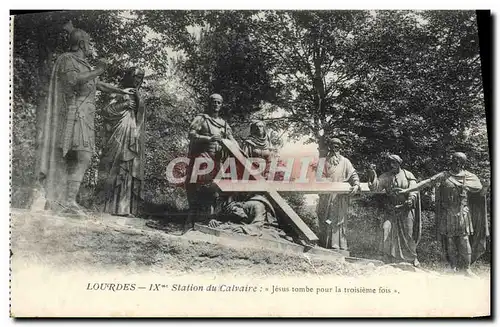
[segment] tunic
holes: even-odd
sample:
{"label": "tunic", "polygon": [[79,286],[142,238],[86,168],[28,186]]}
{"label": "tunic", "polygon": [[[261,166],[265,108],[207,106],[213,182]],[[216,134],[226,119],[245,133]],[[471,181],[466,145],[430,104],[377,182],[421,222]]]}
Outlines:
{"label": "tunic", "polygon": [[[368,185],[372,191],[380,191],[385,190],[387,193],[387,199],[385,211],[386,215],[379,249],[383,253],[401,261],[407,261],[411,262],[417,258],[416,248],[420,240],[421,234],[421,217],[420,198],[418,192],[413,192],[409,194],[396,194],[391,192],[392,189],[397,188],[405,189],[416,185],[416,179],[412,173],[401,168],[398,173],[387,172],[383,174],[377,179]],[[413,204],[412,209],[404,204],[408,200],[412,200]]]}
{"label": "tunic", "polygon": [[63,60],[59,72],[63,80],[65,80],[64,95],[65,101],[68,106],[66,121],[66,125],[62,125],[64,138],[62,140],[63,154],[66,154],[69,150],[93,152],[95,147],[95,129],[94,124],[96,107],[95,101],[97,78],[84,82],[76,82],[76,74],[84,72],[89,72],[93,69],[86,61],[71,54],[66,56],[63,55]]}
{"label": "tunic", "polygon": [[95,101],[95,94],[97,79],[84,82],[77,82],[76,75],[81,72],[88,72],[93,68],[83,59],[79,58],[72,53],[63,53],[56,61],[52,70],[45,109],[41,118],[41,126],[39,140],[37,170],[43,185],[48,208],[55,208],[66,201],[66,185],[68,177],[66,155],[70,150],[81,151],[93,151],[95,142],[94,129]]}
{"label": "tunic", "polygon": [[472,251],[472,263],[478,259],[486,250],[486,241],[489,235],[488,223],[486,212],[486,197],[480,194],[482,185],[478,177],[472,173],[464,170],[457,174],[449,173],[448,177],[442,172],[430,178],[430,184],[436,187],[436,214],[438,239],[442,241],[446,237],[459,237],[468,236],[469,238]]}
{"label": "tunic", "polygon": [[474,229],[469,209],[468,192],[477,193],[483,188],[477,176],[467,171],[447,177],[442,173],[436,175],[430,178],[432,185],[438,185],[436,197],[439,204],[437,210],[439,211],[438,222],[438,234],[449,237],[470,235],[474,233]]}
{"label": "tunic", "polygon": [[[185,185],[190,208],[195,208],[204,207],[208,205],[214,205],[212,196],[214,192],[207,190],[210,186],[218,171],[224,156],[224,152],[220,142],[192,139],[190,142],[188,155],[191,160],[187,168],[187,175]],[[232,131],[229,125],[223,119],[217,120],[206,114],[202,114],[195,117],[190,127],[190,131],[196,131],[197,134],[209,137],[219,135],[223,138],[228,138],[232,135]],[[191,183],[191,177],[194,167],[196,157],[202,157],[213,161],[214,165],[214,169],[206,174],[198,177],[194,183]]]}
{"label": "tunic", "polygon": [[[346,225],[350,200],[349,195],[332,193],[332,194],[320,194],[317,210],[319,223],[319,241],[322,246],[326,248],[330,248],[347,250]],[[353,166],[349,160],[340,155],[337,157],[329,158],[325,163],[322,175],[332,182],[348,182],[352,185],[359,184],[359,178]]]}

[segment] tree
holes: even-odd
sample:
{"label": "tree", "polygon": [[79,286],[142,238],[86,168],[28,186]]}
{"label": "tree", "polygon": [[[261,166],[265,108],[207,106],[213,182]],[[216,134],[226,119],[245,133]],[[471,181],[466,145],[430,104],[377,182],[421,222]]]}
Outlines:
{"label": "tree", "polygon": [[[355,159],[364,163],[368,157],[375,157],[377,151],[399,152],[410,168],[421,176],[427,176],[443,169],[446,164],[446,154],[454,150],[461,150],[467,152],[472,162],[488,162],[488,152],[486,147],[470,146],[486,140],[486,123],[482,91],[477,30],[474,12],[460,11],[435,12],[389,12],[378,12],[368,49],[363,55],[371,67],[370,76],[371,87],[354,102],[350,105],[358,107],[353,119],[357,122],[364,122],[354,130],[366,141],[360,143]],[[489,170],[483,165],[478,172]]]}
{"label": "tree", "polygon": [[[194,91],[192,95],[198,105],[198,111],[203,109],[210,93],[220,93],[224,99],[224,115],[229,121],[231,125],[239,126],[244,124],[248,125],[249,116],[255,112],[261,110],[263,101],[273,102],[275,91],[270,84],[269,66],[258,43],[249,36],[252,28],[250,18],[253,12],[249,11],[171,11],[155,12],[146,11],[138,13],[140,19],[151,27],[154,32],[171,41],[175,50],[179,52],[179,56],[176,61],[180,68],[179,72],[183,77],[187,85]],[[236,132],[241,128],[234,128]]]}
{"label": "tree", "polygon": [[475,12],[469,11],[379,11],[291,12],[282,11],[261,13],[254,16],[255,39],[259,41],[273,65],[272,76],[276,89],[280,90],[276,104],[288,112],[280,125],[292,131],[292,136],[310,135],[310,140],[319,143],[320,155],[325,155],[323,134],[339,135],[347,145],[344,151],[360,169],[371,162],[380,163],[384,152],[396,152],[402,156],[407,166],[420,176],[427,176],[445,167],[445,153],[453,149],[466,151],[483,177],[489,179],[488,157]]}
{"label": "tree", "polygon": [[270,11],[254,16],[255,39],[262,44],[265,54],[273,64],[272,74],[276,89],[280,90],[279,98],[276,104],[288,112],[288,119],[283,122],[293,128],[292,136],[311,135],[311,141],[319,142],[320,156],[326,155],[326,149],[323,143],[323,133],[350,134],[349,130],[337,122],[344,117],[346,112],[355,109],[345,105],[346,99],[356,96],[356,92],[360,92],[358,84],[368,72],[367,66],[357,54],[363,40],[362,36],[370,26],[371,17],[368,12],[354,11]]}

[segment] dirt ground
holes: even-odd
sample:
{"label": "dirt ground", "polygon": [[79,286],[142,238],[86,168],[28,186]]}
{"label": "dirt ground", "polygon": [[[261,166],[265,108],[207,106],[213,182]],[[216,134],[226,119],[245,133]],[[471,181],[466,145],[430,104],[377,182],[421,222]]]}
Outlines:
{"label": "dirt ground", "polygon": [[[54,267],[82,266],[122,269],[132,272],[150,271],[175,272],[181,274],[185,272],[258,275],[265,276],[288,275],[299,276],[304,274],[348,276],[365,276],[392,273],[412,273],[389,265],[377,266],[372,263],[351,263],[344,260],[326,260],[308,257],[298,254],[275,252],[264,249],[247,248],[240,246],[236,247],[211,243],[202,232],[193,231],[183,236],[176,236],[176,227],[167,225],[161,230],[146,227],[142,229],[122,226],[111,220],[67,218],[30,213],[26,211],[13,211],[11,215],[11,253],[12,257],[23,261],[27,260]],[[489,278],[489,266],[474,266],[474,271],[482,278]],[[437,271],[418,271],[436,275]]]}

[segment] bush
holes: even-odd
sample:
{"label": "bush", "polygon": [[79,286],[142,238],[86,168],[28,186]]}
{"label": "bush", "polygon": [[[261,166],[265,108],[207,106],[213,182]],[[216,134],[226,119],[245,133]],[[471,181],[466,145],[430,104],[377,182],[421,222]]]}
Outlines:
{"label": "bush", "polygon": [[31,204],[33,193],[33,188],[35,180],[35,161],[36,156],[35,152],[36,126],[36,107],[23,101],[15,95],[14,100],[14,108],[12,111],[12,137],[11,180],[12,189],[11,198],[11,206],[19,208],[28,208]]}

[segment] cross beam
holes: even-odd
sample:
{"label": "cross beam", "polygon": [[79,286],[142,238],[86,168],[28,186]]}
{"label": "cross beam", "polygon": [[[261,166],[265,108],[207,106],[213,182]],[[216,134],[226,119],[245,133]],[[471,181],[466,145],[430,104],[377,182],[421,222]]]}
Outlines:
{"label": "cross beam", "polygon": [[[265,193],[275,209],[286,221],[290,223],[293,228],[301,238],[305,239],[307,242],[315,244],[319,239],[314,233],[301,219],[281,196],[277,191],[268,187],[263,190],[258,189],[258,187],[251,191],[247,189],[241,192],[261,192]],[[238,145],[229,140],[223,139],[222,143],[229,153],[234,157],[237,162],[243,166],[246,171],[252,171],[251,163],[248,162],[247,158],[240,149]],[[259,183],[266,183],[265,177],[256,174],[251,176]],[[219,188],[228,182],[224,180],[219,180],[214,182]]]}
{"label": "cross beam", "polygon": [[[292,225],[293,229],[297,232],[300,237],[304,238],[310,243],[316,243],[319,239],[314,233],[302,220],[279,194],[276,190],[266,185],[266,179],[262,176],[256,174],[252,176],[258,184],[253,190],[246,189],[244,184],[242,189],[240,188],[241,192],[262,192],[266,194],[276,211]],[[252,169],[246,157],[238,146],[231,141],[223,139],[222,143],[229,153],[235,158],[237,162],[243,166],[245,170],[250,172]],[[223,192],[231,192],[231,190],[227,191],[223,190],[228,181],[220,180],[214,182]]]}
{"label": "cross beam", "polygon": [[[280,192],[301,192],[305,194],[328,194],[333,193],[342,194],[346,194],[350,192],[351,186],[349,183],[339,182],[311,182],[305,183],[290,181],[292,182],[270,181],[263,180],[255,181],[244,181],[220,180],[217,184],[221,191],[226,192],[231,192],[235,193],[242,192],[265,192],[273,190]],[[379,193],[370,190],[367,183],[361,183],[361,193]]]}
{"label": "cross beam", "polygon": [[[334,196],[337,194],[348,193],[351,186],[347,183],[320,182],[308,183],[268,181],[261,175],[250,175],[255,179],[252,181],[243,181],[219,180],[214,182],[222,192],[248,192],[252,193],[256,192],[265,193],[275,209],[287,222],[289,222],[298,235],[310,243],[316,243],[319,239],[314,233],[294,211],[278,192],[287,192],[322,193],[328,193]],[[245,170],[249,172],[253,170],[251,164],[241,150],[238,145],[229,140],[223,139],[222,143],[226,149]],[[361,192],[367,193],[371,192],[366,183],[361,183]]]}

